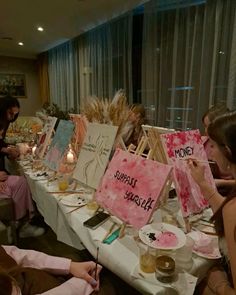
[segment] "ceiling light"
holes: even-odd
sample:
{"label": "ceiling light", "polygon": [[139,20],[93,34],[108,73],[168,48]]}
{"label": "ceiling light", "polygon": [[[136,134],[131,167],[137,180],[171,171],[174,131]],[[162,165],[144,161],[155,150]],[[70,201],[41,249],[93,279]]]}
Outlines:
{"label": "ceiling light", "polygon": [[23,46],[25,44],[22,42],[18,42],[19,47],[20,46]]}
{"label": "ceiling light", "polygon": [[1,40],[5,40],[12,41],[14,39],[11,37],[2,37]]}
{"label": "ceiling light", "polygon": [[39,27],[41,26],[37,27],[37,30],[41,32],[44,31],[43,27]]}

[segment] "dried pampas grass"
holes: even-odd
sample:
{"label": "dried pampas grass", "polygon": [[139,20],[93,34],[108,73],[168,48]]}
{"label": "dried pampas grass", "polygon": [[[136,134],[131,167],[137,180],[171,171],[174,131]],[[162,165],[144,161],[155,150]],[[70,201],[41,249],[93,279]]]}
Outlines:
{"label": "dried pampas grass", "polygon": [[118,126],[117,138],[120,137],[124,138],[127,133],[129,133],[131,128],[133,128],[132,124],[130,124],[129,119],[130,110],[125,93],[120,89],[115,95],[112,100],[102,98],[94,97],[89,98],[87,104],[85,104],[83,112],[89,122],[94,122],[111,125]]}

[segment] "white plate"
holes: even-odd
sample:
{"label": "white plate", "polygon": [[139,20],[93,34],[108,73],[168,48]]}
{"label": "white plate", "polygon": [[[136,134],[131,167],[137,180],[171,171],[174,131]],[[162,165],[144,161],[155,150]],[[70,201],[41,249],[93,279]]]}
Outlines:
{"label": "white plate", "polygon": [[75,207],[82,206],[86,205],[87,202],[86,201],[84,198],[77,195],[66,195],[68,196],[64,196],[61,200],[60,203],[62,203],[64,205],[71,207]]}
{"label": "white plate", "polygon": [[[176,249],[180,248],[184,246],[186,242],[186,237],[183,231],[175,226],[165,223],[152,223],[154,224],[150,224],[146,225],[139,230],[139,236],[142,241],[147,245],[154,248],[158,249],[169,250]],[[166,232],[168,232],[173,233],[177,240],[177,244],[173,245],[167,245],[169,244],[163,245],[157,245],[155,240],[153,238],[154,236],[156,240],[156,237],[159,235]]]}
{"label": "white plate", "polygon": [[201,232],[195,231],[196,232],[191,232],[187,234],[190,237],[195,241],[199,241],[200,237],[200,235],[205,235],[210,238],[213,239],[213,246],[212,253],[205,253],[195,247],[193,249],[193,253],[194,253],[199,256],[204,258],[211,259],[217,259],[221,258],[221,254],[219,250],[218,242],[218,238],[215,236],[207,235]]}

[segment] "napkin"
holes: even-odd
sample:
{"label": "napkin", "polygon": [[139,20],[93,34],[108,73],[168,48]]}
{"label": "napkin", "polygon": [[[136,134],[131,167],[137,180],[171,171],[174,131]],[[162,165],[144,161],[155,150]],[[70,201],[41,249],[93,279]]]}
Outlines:
{"label": "napkin", "polygon": [[[114,221],[110,218],[106,221],[100,226],[97,229],[93,230],[89,230],[91,237],[94,241],[98,241],[102,242],[106,236],[110,229],[114,223]],[[113,232],[120,226],[118,225],[114,227],[113,228],[112,232]]]}
{"label": "napkin", "polygon": [[198,278],[184,271],[179,270],[179,272],[177,269],[178,277],[177,281],[170,283],[163,283],[157,280],[155,276],[155,273],[145,273],[140,270],[139,264],[137,264],[131,273],[131,277],[134,279],[139,279],[144,280],[151,283],[152,284],[157,285],[164,288],[171,288],[175,289],[178,293],[180,295],[193,295]]}

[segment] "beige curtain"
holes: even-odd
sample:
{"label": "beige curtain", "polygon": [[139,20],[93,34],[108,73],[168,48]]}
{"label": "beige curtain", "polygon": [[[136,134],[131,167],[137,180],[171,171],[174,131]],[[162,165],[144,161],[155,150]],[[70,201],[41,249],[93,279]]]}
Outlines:
{"label": "beige curtain", "polygon": [[235,13],[236,15],[236,11],[234,8],[234,16],[233,35],[231,45],[231,53],[229,63],[229,75],[227,93],[227,104],[231,110],[236,108],[236,18]]}
{"label": "beige curtain", "polygon": [[151,1],[145,4],[144,15],[142,65],[142,101],[148,109],[151,105],[155,112],[155,125],[183,129],[199,128],[201,124],[201,116],[208,107],[218,101],[227,101],[229,105],[235,96],[235,68],[232,63],[235,58],[235,42],[233,45],[233,31],[235,24],[235,0],[207,0],[205,4],[195,5],[186,6],[177,7],[167,10],[158,8],[158,1]]}
{"label": "beige curtain", "polygon": [[81,107],[89,96],[112,98],[117,90],[124,89],[130,102],[132,102],[132,30],[132,11],[123,15],[80,36],[74,40],[74,44],[76,47],[77,54],[80,100]]}
{"label": "beige curtain", "polygon": [[48,58],[47,53],[43,53],[38,56],[38,61],[37,59],[38,64],[39,82],[40,97],[43,104],[50,101],[49,89],[49,85],[48,66]]}

